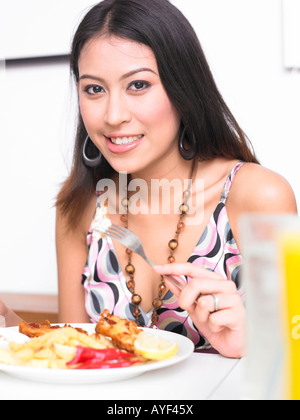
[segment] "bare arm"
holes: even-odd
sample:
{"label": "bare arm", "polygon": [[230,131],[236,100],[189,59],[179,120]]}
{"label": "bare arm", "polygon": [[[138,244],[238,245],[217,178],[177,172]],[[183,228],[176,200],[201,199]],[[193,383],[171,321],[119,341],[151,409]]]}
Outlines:
{"label": "bare arm", "polygon": [[65,218],[60,213],[57,209],[56,224],[56,240],[57,260],[58,276],[59,298],[59,316],[60,322],[66,323],[70,322],[77,323],[86,323],[90,322],[85,309],[84,298],[84,290],[81,283],[83,270],[87,260],[88,252],[86,241],[86,237],[96,204],[93,197],[80,225],[74,231],[67,231]]}
{"label": "bare arm", "polygon": [[[155,271],[160,274],[184,275],[189,277],[189,284],[181,290],[167,281],[168,286],[177,297],[179,306],[187,312],[200,332],[220,354],[227,357],[240,358],[245,355],[245,329],[246,311],[242,300],[233,281],[228,281],[218,274],[189,263],[183,264],[168,264],[155,267]],[[257,165],[247,164],[240,169],[233,183],[227,203],[227,209],[234,235],[238,243],[238,230],[239,217],[244,213],[254,212],[280,214],[297,214],[297,207],[293,191],[284,178]],[[213,295],[219,297],[219,309],[215,311],[216,305]]]}

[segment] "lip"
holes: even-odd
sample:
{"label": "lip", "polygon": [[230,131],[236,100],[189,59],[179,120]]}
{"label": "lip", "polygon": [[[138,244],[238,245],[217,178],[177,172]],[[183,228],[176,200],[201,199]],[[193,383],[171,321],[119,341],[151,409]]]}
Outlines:
{"label": "lip", "polygon": [[112,133],[107,136],[104,136],[107,144],[108,149],[112,152],[118,154],[122,154],[130,151],[135,149],[140,145],[144,138],[144,135],[142,138],[135,141],[134,142],[120,145],[117,145],[111,142],[110,137],[118,138],[129,137],[136,137],[136,135],[132,135],[121,133]]}
{"label": "lip", "polygon": [[141,133],[135,134],[131,133],[115,132],[111,132],[113,133],[109,133],[104,137],[111,138],[117,138],[132,137],[136,137],[142,135]]}

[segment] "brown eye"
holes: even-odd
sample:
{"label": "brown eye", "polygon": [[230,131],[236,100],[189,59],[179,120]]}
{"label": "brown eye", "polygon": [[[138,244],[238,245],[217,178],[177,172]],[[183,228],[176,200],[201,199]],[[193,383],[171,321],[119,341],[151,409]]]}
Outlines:
{"label": "brown eye", "polygon": [[101,86],[95,85],[90,85],[85,88],[85,92],[89,94],[90,95],[95,95],[99,94],[103,92],[103,88]]}
{"label": "brown eye", "polygon": [[144,83],[140,82],[135,83],[133,86],[136,88],[134,89],[140,90],[144,88]]}
{"label": "brown eye", "polygon": [[134,81],[136,82],[132,82],[129,86],[129,90],[130,89],[137,92],[138,91],[142,91],[150,87],[150,84],[148,82],[142,81]]}

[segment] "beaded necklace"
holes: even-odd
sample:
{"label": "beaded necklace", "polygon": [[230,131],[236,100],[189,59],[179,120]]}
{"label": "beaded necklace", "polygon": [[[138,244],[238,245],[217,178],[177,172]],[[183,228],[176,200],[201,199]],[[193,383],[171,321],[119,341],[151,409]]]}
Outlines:
{"label": "beaded necklace", "polygon": [[[179,236],[185,228],[184,218],[189,211],[188,201],[191,196],[191,186],[192,188],[194,170],[196,165],[194,160],[189,181],[188,188],[183,193],[183,201],[179,208],[179,214],[180,214],[174,238],[168,242],[168,246],[170,253],[167,260],[170,264],[175,262],[174,254],[179,245]],[[139,318],[141,314],[140,306],[143,298],[135,292],[135,268],[132,261],[133,252],[127,248],[126,251],[128,262],[125,268],[125,270],[129,278],[127,285],[132,294],[131,301],[134,306],[133,312],[137,325],[140,326]],[[162,298],[166,290],[166,286],[163,275],[158,288],[158,297],[154,299],[152,303],[153,307],[153,313],[150,328],[152,328],[159,322],[159,316],[157,312],[163,304]],[[128,215],[130,200],[127,193],[127,197],[122,200],[122,204],[126,212],[120,216],[120,220],[124,223],[124,227],[128,229]]]}

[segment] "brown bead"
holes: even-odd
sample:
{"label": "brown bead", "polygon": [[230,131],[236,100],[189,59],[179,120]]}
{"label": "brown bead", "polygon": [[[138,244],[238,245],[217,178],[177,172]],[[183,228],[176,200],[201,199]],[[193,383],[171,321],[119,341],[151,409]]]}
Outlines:
{"label": "brown bead", "polygon": [[176,239],[172,239],[169,243],[168,245],[171,250],[175,250],[178,246],[179,245],[177,240]]}
{"label": "brown bead", "polygon": [[135,317],[139,317],[141,314],[141,312],[138,307],[135,307],[134,311],[133,309],[133,314]]}
{"label": "brown bead", "polygon": [[152,304],[154,308],[155,309],[159,309],[162,305],[163,303],[161,299],[156,298],[152,303]]}
{"label": "brown bead", "polygon": [[166,286],[163,282],[161,285],[160,283],[159,289],[162,294],[166,289]]}
{"label": "brown bead", "polygon": [[125,271],[129,274],[131,275],[135,273],[135,267],[130,263],[125,267]]}
{"label": "brown bead", "polygon": [[136,305],[141,305],[139,304],[143,301],[142,300],[141,296],[137,294],[133,294],[131,301],[132,299],[132,303],[134,303]]}
{"label": "brown bead", "polygon": [[168,261],[170,264],[175,263],[175,257],[173,256],[169,256],[168,259]]}
{"label": "brown bead", "polygon": [[188,213],[189,209],[189,206],[188,205],[183,203],[183,204],[180,205],[179,210],[181,214],[185,214]]}
{"label": "brown bead", "polygon": [[123,214],[122,214],[120,218],[123,223],[127,223],[127,215]]}
{"label": "brown bead", "polygon": [[181,231],[185,228],[185,224],[183,222],[179,222],[177,226],[178,230]]}
{"label": "brown bead", "polygon": [[152,324],[156,324],[159,320],[159,317],[155,312],[152,317]]}
{"label": "brown bead", "polygon": [[191,197],[191,191],[190,190],[186,190],[185,192],[184,190],[184,196],[187,200],[186,201]]}
{"label": "brown bead", "polygon": [[135,286],[135,283],[133,279],[132,279],[128,281],[127,284],[128,287],[130,291],[134,290]]}
{"label": "brown bead", "polygon": [[133,252],[129,249],[127,247],[126,251],[127,255],[130,255],[128,256],[132,255]]}
{"label": "brown bead", "polygon": [[121,202],[122,206],[126,208],[129,206],[129,199],[127,198],[123,198]]}

